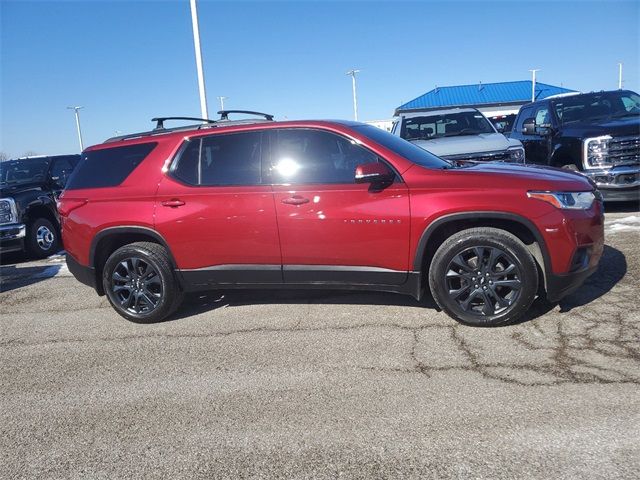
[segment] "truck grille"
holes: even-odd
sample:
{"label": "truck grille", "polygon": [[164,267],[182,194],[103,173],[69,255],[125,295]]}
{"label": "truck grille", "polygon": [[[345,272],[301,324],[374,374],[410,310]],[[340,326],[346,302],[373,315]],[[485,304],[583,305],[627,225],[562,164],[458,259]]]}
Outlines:
{"label": "truck grille", "polygon": [[497,161],[510,161],[510,154],[506,151],[494,151],[492,152],[484,152],[442,156],[442,158],[449,160],[468,161],[484,162]]}
{"label": "truck grille", "polygon": [[634,135],[635,136],[616,137],[612,138],[609,142],[608,152],[610,161],[613,166],[640,164],[640,136]]}

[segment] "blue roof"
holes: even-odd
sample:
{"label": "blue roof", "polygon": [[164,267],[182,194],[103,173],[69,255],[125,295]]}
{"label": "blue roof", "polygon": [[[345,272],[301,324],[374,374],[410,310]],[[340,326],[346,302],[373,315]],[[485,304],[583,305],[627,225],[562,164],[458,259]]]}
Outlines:
{"label": "blue roof", "polygon": [[[438,87],[398,107],[396,111],[416,110],[442,107],[465,106],[475,106],[479,105],[512,103],[521,102],[525,103],[531,101],[531,88],[532,84],[531,80],[494,83],[443,87]],[[573,92],[572,90],[543,83],[536,82],[536,99],[542,99],[552,95]]]}

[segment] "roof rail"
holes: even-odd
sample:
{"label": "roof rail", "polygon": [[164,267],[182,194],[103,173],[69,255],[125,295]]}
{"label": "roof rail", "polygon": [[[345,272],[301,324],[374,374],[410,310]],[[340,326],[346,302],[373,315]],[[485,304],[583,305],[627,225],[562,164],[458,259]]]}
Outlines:
{"label": "roof rail", "polygon": [[216,112],[221,115],[220,120],[228,120],[228,114],[233,113],[252,115],[264,117],[268,121],[273,121],[275,115],[260,112],[243,110],[223,110]]}
{"label": "roof rail", "polygon": [[181,120],[200,121],[206,123],[216,123],[215,120],[206,119],[193,117],[155,117],[151,120],[157,122],[155,130],[164,129],[164,121],[169,120]]}

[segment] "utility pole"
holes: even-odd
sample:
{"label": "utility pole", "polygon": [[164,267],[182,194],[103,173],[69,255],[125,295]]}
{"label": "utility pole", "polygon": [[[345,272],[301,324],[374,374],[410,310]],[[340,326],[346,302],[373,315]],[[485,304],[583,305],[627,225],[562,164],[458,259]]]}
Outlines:
{"label": "utility pole", "polygon": [[618,89],[621,90],[622,89],[623,81],[623,63],[621,62],[618,63],[619,69],[619,74],[618,85]]}
{"label": "utility pole", "polygon": [[353,102],[354,114],[354,118],[357,122],[358,118],[357,102],[356,83],[356,74],[360,72],[360,70],[356,69],[352,69],[346,73],[347,75],[352,77]]}
{"label": "utility pole", "polygon": [[205,82],[203,70],[202,54],[201,52],[199,28],[196,0],[190,0],[193,33],[198,81],[201,112],[201,117],[208,120],[208,112],[205,87]]}
{"label": "utility pole", "polygon": [[535,94],[536,76],[536,72],[540,71],[540,69],[531,69],[528,71],[532,72],[532,92],[531,101],[534,102],[535,100]]}
{"label": "utility pole", "polygon": [[77,130],[78,137],[80,149],[81,153],[84,150],[83,145],[82,135],[81,131],[79,115],[79,110],[83,108],[85,108],[81,106],[68,106],[65,108],[69,109],[74,110]]}
{"label": "utility pole", "polygon": [[224,110],[224,100],[229,98],[225,96],[218,96],[217,98],[219,99],[220,103],[220,108],[223,112]]}

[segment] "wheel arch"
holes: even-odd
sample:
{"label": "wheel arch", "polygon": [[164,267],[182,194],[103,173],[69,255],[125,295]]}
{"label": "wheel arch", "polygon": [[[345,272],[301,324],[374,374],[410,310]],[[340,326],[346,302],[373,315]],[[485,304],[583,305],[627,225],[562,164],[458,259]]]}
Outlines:
{"label": "wheel arch", "polygon": [[[124,245],[144,241],[155,243],[164,247],[168,254],[170,263],[175,272],[177,269],[177,265],[170,249],[165,239],[155,230],[148,227],[136,226],[120,226],[116,227],[110,227],[100,231],[92,240],[89,253],[89,266],[95,270],[96,289],[100,295],[104,294],[101,281],[103,268],[106,261],[113,252]],[[182,283],[182,279],[178,278],[178,282]]]}
{"label": "wheel arch", "polygon": [[417,246],[413,266],[414,270],[428,275],[434,253],[446,239],[457,232],[470,228],[479,227],[487,227],[500,228],[513,234],[523,242],[534,258],[539,269],[539,275],[542,280],[542,286],[546,289],[548,272],[551,272],[551,262],[545,241],[538,229],[531,221],[517,214],[503,212],[481,211],[448,214],[438,218],[432,222],[424,229]]}

